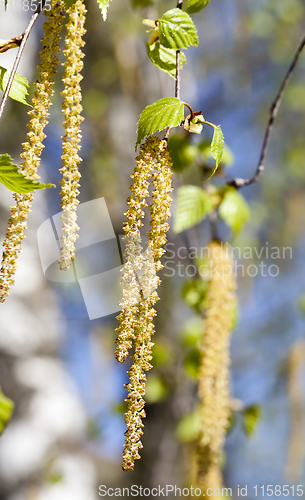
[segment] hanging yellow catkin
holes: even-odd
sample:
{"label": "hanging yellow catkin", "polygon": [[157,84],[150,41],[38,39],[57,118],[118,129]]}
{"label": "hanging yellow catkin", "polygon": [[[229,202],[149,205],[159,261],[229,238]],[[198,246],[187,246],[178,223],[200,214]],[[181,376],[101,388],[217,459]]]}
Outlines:
{"label": "hanging yellow catkin", "polygon": [[[141,147],[136,162],[135,170],[131,176],[135,183],[130,187],[133,196],[127,199],[128,210],[125,214],[127,220],[124,224],[125,238],[125,254],[126,263],[123,269],[121,283],[123,291],[123,298],[121,302],[122,311],[117,318],[119,322],[116,355],[118,361],[123,362],[126,358],[130,349],[135,349],[132,358],[133,363],[128,373],[130,382],[124,386],[128,392],[126,400],[128,404],[125,420],[127,426],[122,468],[122,470],[134,470],[134,461],[140,458],[139,451],[143,446],[141,442],[143,424],[141,419],[145,417],[144,404],[146,376],[145,372],[151,369],[151,349],[153,345],[151,338],[154,333],[153,317],[157,314],[153,306],[159,299],[156,290],[161,280],[155,274],[163,267],[159,259],[164,252],[163,247],[166,242],[166,233],[170,227],[166,221],[170,216],[171,188],[171,159],[165,142],[153,136],[149,136]],[[148,234],[149,239],[146,251],[144,253],[141,243],[140,228],[143,224],[144,212],[143,208],[147,206],[149,180],[152,175],[154,189],[152,195],[153,202],[150,207],[151,219],[150,224],[152,228]]]}
{"label": "hanging yellow catkin", "polygon": [[81,103],[82,97],[80,83],[82,77],[81,73],[83,66],[82,58],[85,56],[81,49],[85,43],[81,37],[87,32],[84,27],[86,10],[84,3],[80,0],[77,0],[68,10],[69,19],[67,25],[67,34],[65,40],[65,47],[64,54],[66,58],[66,62],[64,63],[65,73],[63,80],[65,88],[62,94],[64,96],[63,111],[65,118],[63,125],[65,129],[65,134],[63,137],[63,153],[62,158],[63,166],[60,170],[62,174],[61,186],[62,208],[62,228],[63,234],[60,240],[61,244],[61,256],[58,262],[61,270],[68,269],[75,257],[75,242],[78,237],[77,213],[79,180],[81,176],[78,169],[78,165],[81,159],[78,153],[80,149],[81,134],[80,125],[84,118],[81,116],[82,108]]}
{"label": "hanging yellow catkin", "polygon": [[[54,83],[53,78],[56,73],[56,68],[58,61],[56,55],[59,51],[60,32],[62,28],[64,15],[63,11],[64,5],[63,1],[51,0],[50,10],[44,12],[47,18],[43,26],[45,35],[41,41],[43,48],[40,54],[41,63],[38,67],[39,77],[35,84],[36,89],[32,101],[32,108],[28,113],[31,118],[28,124],[27,142],[23,143],[24,152],[20,155],[24,161],[19,168],[29,179],[38,180],[37,170],[40,164],[41,153],[44,147],[42,143],[45,137],[44,129],[48,122],[49,115],[48,110],[51,104],[50,99],[54,92],[53,87]],[[0,301],[4,302],[14,281],[14,277],[16,269],[17,257],[21,250],[21,240],[25,238],[24,231],[27,226],[26,220],[31,210],[32,194],[18,194],[14,193],[16,205],[11,207],[11,214],[8,224],[2,259],[0,274]]]}
{"label": "hanging yellow catkin", "polygon": [[208,247],[209,271],[209,276],[207,296],[207,307],[205,315],[204,330],[201,346],[201,362],[199,376],[199,395],[201,416],[200,431],[198,446],[197,483],[204,489],[221,487],[222,481],[220,466],[221,458],[226,432],[229,422],[230,411],[229,394],[230,334],[232,329],[236,301],[235,297],[236,281],[233,262],[230,253],[230,246],[213,241]]}
{"label": "hanging yellow catkin", "polygon": [[301,339],[293,344],[290,350],[288,358],[288,376],[287,385],[289,408],[289,438],[287,454],[287,461],[285,471],[285,476],[291,483],[296,482],[301,478],[305,460],[304,439],[305,406],[304,403],[304,381],[305,351],[305,341]]}

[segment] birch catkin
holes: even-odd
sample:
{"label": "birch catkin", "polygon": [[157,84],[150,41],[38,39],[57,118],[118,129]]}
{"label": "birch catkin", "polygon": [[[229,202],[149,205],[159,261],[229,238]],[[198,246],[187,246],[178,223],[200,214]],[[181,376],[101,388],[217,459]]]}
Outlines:
{"label": "birch catkin", "polygon": [[62,158],[63,166],[60,170],[62,174],[61,186],[62,208],[62,214],[61,218],[63,235],[60,240],[61,244],[61,256],[58,262],[61,270],[65,270],[69,268],[75,257],[75,242],[78,237],[77,213],[79,180],[81,176],[79,172],[78,165],[81,159],[77,152],[81,149],[80,143],[81,137],[80,125],[84,119],[81,115],[82,109],[81,103],[82,97],[80,83],[82,79],[81,71],[83,67],[82,58],[85,56],[81,49],[85,44],[82,37],[86,32],[84,27],[86,10],[85,6],[82,0],[77,0],[68,10],[69,19],[67,25],[67,34],[65,40],[65,47],[64,54],[66,58],[64,65],[65,69],[65,74],[63,81],[65,88],[62,93],[64,97],[63,110],[65,120],[63,124],[65,131],[63,138],[63,153]]}
{"label": "birch catkin", "polygon": [[[146,372],[153,367],[150,363],[153,344],[150,339],[154,333],[153,317],[157,315],[153,306],[159,299],[156,289],[161,281],[156,274],[163,266],[159,260],[164,252],[163,247],[166,242],[166,233],[170,227],[166,221],[170,216],[171,169],[171,161],[166,143],[154,136],[149,136],[141,147],[136,162],[135,170],[131,176],[135,183],[130,187],[133,196],[127,199],[128,209],[125,214],[127,220],[124,224],[125,238],[125,252],[126,264],[123,269],[121,284],[123,292],[123,298],[121,302],[122,311],[117,318],[119,322],[116,355],[118,361],[123,362],[128,355],[129,350],[133,347],[132,365],[128,373],[129,383],[124,385],[128,393],[127,400],[128,408],[124,418],[127,426],[122,468],[126,470],[133,470],[135,460],[140,458],[139,451],[143,446],[141,442],[144,426],[141,420],[145,417],[144,404]],[[140,228],[145,214],[143,208],[147,206],[149,180],[152,176],[154,189],[152,195],[153,202],[150,206],[151,222],[151,229],[148,233],[149,240],[145,253],[141,244]]]}
{"label": "birch catkin", "polygon": [[236,287],[233,262],[231,258],[229,246],[213,241],[208,248],[209,270],[209,277],[207,297],[207,306],[204,324],[204,332],[201,345],[201,361],[199,377],[199,395],[201,411],[201,419],[200,434],[198,446],[198,465],[197,478],[198,484],[205,488],[213,488],[221,486],[220,462],[230,413],[229,406],[229,372],[230,356],[229,352],[230,340],[230,333],[232,329],[235,304],[235,296],[234,291]]}
{"label": "birch catkin", "polygon": [[[48,122],[49,114],[48,110],[51,104],[50,99],[54,92],[53,87],[54,83],[53,78],[56,73],[56,68],[58,61],[56,55],[60,50],[59,43],[64,14],[63,13],[64,3],[61,1],[51,0],[51,9],[45,12],[47,19],[44,24],[44,36],[41,41],[43,48],[40,54],[39,77],[35,85],[36,89],[32,101],[32,108],[28,113],[31,118],[28,124],[27,142],[23,143],[24,152],[20,155],[24,160],[19,169],[29,178],[33,180],[39,180],[37,170],[40,164],[41,153],[44,147],[43,142],[46,136],[44,130]],[[27,227],[27,217],[31,211],[32,194],[15,194],[14,199],[16,204],[12,208],[5,240],[2,244],[4,248],[0,273],[0,301],[4,302],[14,281],[18,254],[21,250],[21,242],[25,237],[24,231]]]}

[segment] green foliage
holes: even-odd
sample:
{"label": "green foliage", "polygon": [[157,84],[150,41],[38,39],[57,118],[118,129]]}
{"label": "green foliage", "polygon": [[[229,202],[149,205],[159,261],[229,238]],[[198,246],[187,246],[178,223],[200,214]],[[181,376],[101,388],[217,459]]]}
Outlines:
{"label": "green foliage", "polygon": [[196,312],[200,312],[205,308],[206,304],[207,282],[200,278],[196,279],[193,279],[184,283],[181,292],[183,297],[185,301],[190,307],[194,308]]}
{"label": "green foliage", "polygon": [[181,100],[171,97],[173,98],[163,98],[148,106],[144,109],[140,116],[138,124],[136,148],[145,137],[158,131],[162,131],[169,126],[174,127],[179,126],[184,118],[184,104]]}
{"label": "green foliage", "polygon": [[185,12],[177,8],[167,11],[158,21],[158,29],[160,44],[167,48],[178,49],[187,48],[192,45],[198,46],[198,37],[196,28],[190,16]]}
{"label": "green foliage", "polygon": [[199,187],[191,185],[186,185],[178,188],[173,231],[177,234],[188,228],[193,226],[200,222],[213,210],[214,206],[213,197],[205,191]]}
{"label": "green foliage", "polygon": [[189,442],[194,441],[198,438],[200,429],[201,419],[202,419],[199,405],[193,412],[186,415],[179,421],[176,431],[177,436],[181,442]]}
{"label": "green foliage", "polygon": [[39,189],[43,189],[55,186],[51,184],[41,184],[25,177],[22,173],[18,171],[17,165],[13,164],[10,156],[6,154],[2,154],[0,157],[0,182],[6,187],[12,191],[19,194],[25,193],[29,193],[35,191]]}
{"label": "green foliage", "polygon": [[237,234],[243,227],[248,220],[250,216],[250,209],[247,203],[244,198],[236,189],[232,188],[228,188],[225,193],[222,201],[219,207],[219,214],[221,218],[225,221],[233,232]]}
{"label": "green foliage", "polygon": [[196,315],[191,318],[184,324],[181,332],[181,336],[182,342],[185,347],[193,347],[197,346],[203,335],[203,322],[201,316]]}
{"label": "green foliage", "polygon": [[[208,141],[204,140],[199,143],[198,147],[201,153],[204,160],[204,161],[208,161],[214,159],[212,155],[211,149],[211,145]],[[230,167],[234,162],[234,157],[233,153],[229,147],[225,143],[222,157],[220,163],[225,165],[226,167]]]}
{"label": "green foliage", "polygon": [[242,412],[243,422],[243,427],[245,432],[248,437],[251,437],[255,431],[260,420],[261,420],[262,414],[262,409],[260,405],[252,405],[248,407]]}
{"label": "green foliage", "polygon": [[14,406],[14,404],[10,399],[5,396],[0,387],[0,434],[2,433],[6,425],[7,425],[11,418]]}
{"label": "green foliage", "polygon": [[188,0],[187,11],[189,14],[198,12],[204,8],[205,7],[206,7],[210,0]]}
{"label": "green foliage", "polygon": [[161,338],[163,339],[158,338],[158,341],[154,343],[153,347],[152,348],[152,354],[154,361],[154,366],[166,366],[170,365],[173,361],[173,356],[172,347],[169,342],[166,338]]}
{"label": "green foliage", "polygon": [[[152,62],[161,70],[167,73],[172,77],[175,78],[176,72],[176,51],[173,49],[169,49],[162,46],[159,41],[157,41],[151,45],[148,43],[146,44],[147,48],[147,53]],[[185,54],[181,53],[180,61],[181,61],[180,67],[182,68],[183,63],[185,63],[186,59]]]}
{"label": "green foliage", "polygon": [[224,149],[224,139],[222,131],[220,126],[216,126],[212,124],[208,123],[208,124],[214,128],[214,132],[212,141],[211,146],[211,151],[212,155],[215,160],[215,164],[211,172],[207,178],[202,182],[204,182],[211,178],[213,176],[217,169],[222,158],[223,153]]}
{"label": "green foliage", "polygon": [[199,349],[195,347],[188,352],[184,360],[184,368],[186,372],[192,379],[196,380],[198,379],[200,367],[201,357]]}
{"label": "green foliage", "polygon": [[[28,90],[29,85],[27,79],[21,75],[17,74],[14,77],[13,83],[9,95],[9,97],[26,105],[29,105],[26,100],[26,96],[28,95]],[[0,66],[0,90],[4,92],[6,88],[9,78],[10,74],[6,68]]]}
{"label": "green foliage", "polygon": [[168,393],[168,388],[161,376],[154,373],[148,376],[146,384],[146,401],[149,403],[155,403],[163,401],[167,397]]}
{"label": "green foliage", "polygon": [[101,10],[102,16],[104,21],[106,21],[108,12],[109,4],[111,0],[97,0],[98,5]]}
{"label": "green foliage", "polygon": [[[212,154],[210,142],[205,139],[198,144],[193,144],[190,142],[190,138],[188,134],[183,135],[177,134],[171,134],[169,138],[168,143],[173,163],[173,170],[177,172],[181,172],[191,166],[196,161],[197,165],[209,164],[210,160],[216,161]],[[224,164],[226,167],[232,165],[234,161],[234,157],[232,152],[229,147],[225,144],[220,164]]]}
{"label": "green foliage", "polygon": [[170,153],[173,164],[172,169],[177,172],[180,172],[189,167],[195,160],[198,154],[198,148],[190,143],[188,134],[183,136],[176,134],[175,135],[171,134],[168,140],[168,146],[170,150]]}

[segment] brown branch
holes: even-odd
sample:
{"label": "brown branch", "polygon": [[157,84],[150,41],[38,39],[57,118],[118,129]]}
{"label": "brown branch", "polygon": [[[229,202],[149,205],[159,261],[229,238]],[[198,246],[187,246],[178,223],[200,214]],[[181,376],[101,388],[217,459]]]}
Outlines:
{"label": "brown branch", "polygon": [[301,53],[305,45],[305,35],[296,52],[292,62],[286,74],[279,91],[270,109],[270,116],[265,133],[263,144],[257,168],[254,176],[249,179],[244,179],[238,178],[228,181],[227,184],[234,187],[238,189],[249,185],[257,182],[261,176],[264,170],[264,165],[271,134],[276,116],[277,116],[285,91],[295,68]]}
{"label": "brown branch", "polygon": [[[180,99],[181,89],[181,54],[179,48],[176,52],[176,73],[175,92],[175,97],[179,99]],[[183,0],[177,0],[177,8],[182,9]]]}
{"label": "brown branch", "polygon": [[38,6],[29,23],[25,30],[20,37],[16,37],[14,40],[21,39],[21,41],[14,63],[3,97],[1,102],[0,109],[0,119],[1,119],[7,102],[14,78],[18,68],[21,58],[22,54],[31,31],[39,15],[45,4],[45,0],[43,0]]}
{"label": "brown branch", "polygon": [[[175,97],[180,100],[181,86],[181,58],[180,49],[176,50],[176,70],[175,91]],[[163,138],[166,142],[168,139],[170,134],[171,128],[172,127],[167,127],[165,134]],[[182,9],[183,1],[184,0],[177,0],[177,8]]]}

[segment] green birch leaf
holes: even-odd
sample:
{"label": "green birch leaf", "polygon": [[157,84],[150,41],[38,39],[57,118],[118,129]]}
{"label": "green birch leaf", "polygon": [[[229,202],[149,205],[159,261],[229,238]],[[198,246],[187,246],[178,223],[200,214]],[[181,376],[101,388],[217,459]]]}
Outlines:
{"label": "green birch leaf", "polygon": [[215,160],[215,164],[211,172],[207,178],[202,182],[204,182],[211,178],[213,176],[217,169],[222,158],[223,153],[224,149],[224,139],[222,131],[220,126],[216,126],[212,124],[210,124],[214,129],[213,140],[212,138],[211,149],[211,153],[213,157]]}
{"label": "green birch leaf", "polygon": [[137,140],[135,148],[147,136],[163,130],[169,126],[174,127],[179,126],[184,118],[184,102],[176,98],[163,98],[148,106],[144,109],[139,118],[137,133]]}
{"label": "green birch leaf", "polygon": [[243,412],[242,417],[243,415],[243,426],[245,433],[247,437],[251,437],[255,431],[259,422],[261,419],[262,413],[262,409],[260,405],[254,405],[247,407]]}
{"label": "green birch leaf", "polygon": [[190,16],[185,12],[177,8],[167,11],[158,21],[158,28],[160,44],[169,49],[185,49],[192,45],[198,46],[198,37],[196,28]]}
{"label": "green birch leaf", "polygon": [[11,418],[14,406],[14,404],[10,399],[5,396],[0,387],[0,433],[1,435],[3,431],[6,425],[7,425]]}
{"label": "green birch leaf", "polygon": [[168,387],[160,375],[153,374],[148,377],[146,384],[146,395],[147,403],[155,403],[163,401],[167,397],[168,393]]}
{"label": "green birch leaf", "polygon": [[177,192],[177,197],[173,231],[177,234],[188,228],[192,227],[204,219],[214,208],[214,204],[209,194],[201,188],[191,185],[186,185],[179,188]]}
{"label": "green birch leaf", "polygon": [[178,438],[181,442],[188,442],[195,441],[198,439],[200,431],[200,426],[202,418],[201,413],[201,409],[198,405],[193,412],[185,415],[179,422],[176,430],[176,434]]}
{"label": "green birch leaf", "polygon": [[12,191],[19,194],[25,193],[29,193],[37,190],[51,187],[55,186],[51,184],[41,184],[32,180],[27,178],[23,173],[19,172],[17,165],[13,164],[10,156],[6,154],[0,154],[0,182],[6,187]]}
{"label": "green birch leaf", "polygon": [[189,376],[194,380],[197,380],[199,376],[201,360],[201,355],[199,350],[197,346],[188,352],[184,360],[184,369]]}
{"label": "green birch leaf", "polygon": [[[191,280],[184,282],[181,290],[182,296],[188,306],[194,308],[196,312],[201,313],[199,312],[206,308],[207,286],[207,281],[200,277],[199,279],[193,278]],[[203,333],[201,328],[201,330],[201,336]]]}
{"label": "green birch leaf", "polygon": [[109,4],[111,0],[97,0],[98,5],[101,10],[102,16],[104,21],[106,21],[108,12]]}
{"label": "green birch leaf", "polygon": [[[9,95],[9,97],[26,105],[29,105],[26,100],[26,96],[28,95],[28,90],[29,85],[27,79],[21,75],[16,73],[13,82]],[[9,78],[10,74],[6,68],[0,66],[0,90],[4,92],[6,88]]]}
{"label": "green birch leaf", "polygon": [[228,225],[233,232],[237,234],[243,227],[248,220],[250,216],[250,209],[247,203],[242,195],[236,189],[232,188],[228,188],[219,207],[219,215]]}
{"label": "green birch leaf", "polygon": [[[221,160],[221,164],[225,165],[225,167],[229,167],[233,165],[234,163],[234,155],[231,149],[225,143],[223,153]],[[212,160],[213,158],[211,150],[211,146],[209,142],[205,140],[200,143],[199,142],[198,148],[199,148],[203,158],[205,162],[206,161]]]}
{"label": "green birch leaf", "polygon": [[[159,41],[157,41],[151,45],[148,43],[146,44],[147,48],[147,53],[152,62],[160,69],[169,74],[171,77],[176,78],[176,50],[166,48],[161,45]],[[181,69],[184,62],[185,64],[186,60],[185,55],[181,52],[180,59],[181,63],[180,64]]]}
{"label": "green birch leaf", "polygon": [[206,7],[210,0],[188,0],[187,12],[190,13],[195,13],[200,11],[201,10],[205,7]]}
{"label": "green birch leaf", "polygon": [[[202,320],[201,316],[194,315],[184,323],[182,329],[181,334],[183,347],[194,347],[198,346],[201,339],[203,335],[203,329]],[[201,283],[205,282],[207,289],[207,282],[201,279]],[[184,291],[182,288],[182,293]],[[183,289],[186,286],[184,285]],[[183,296],[184,299],[184,293]]]}

